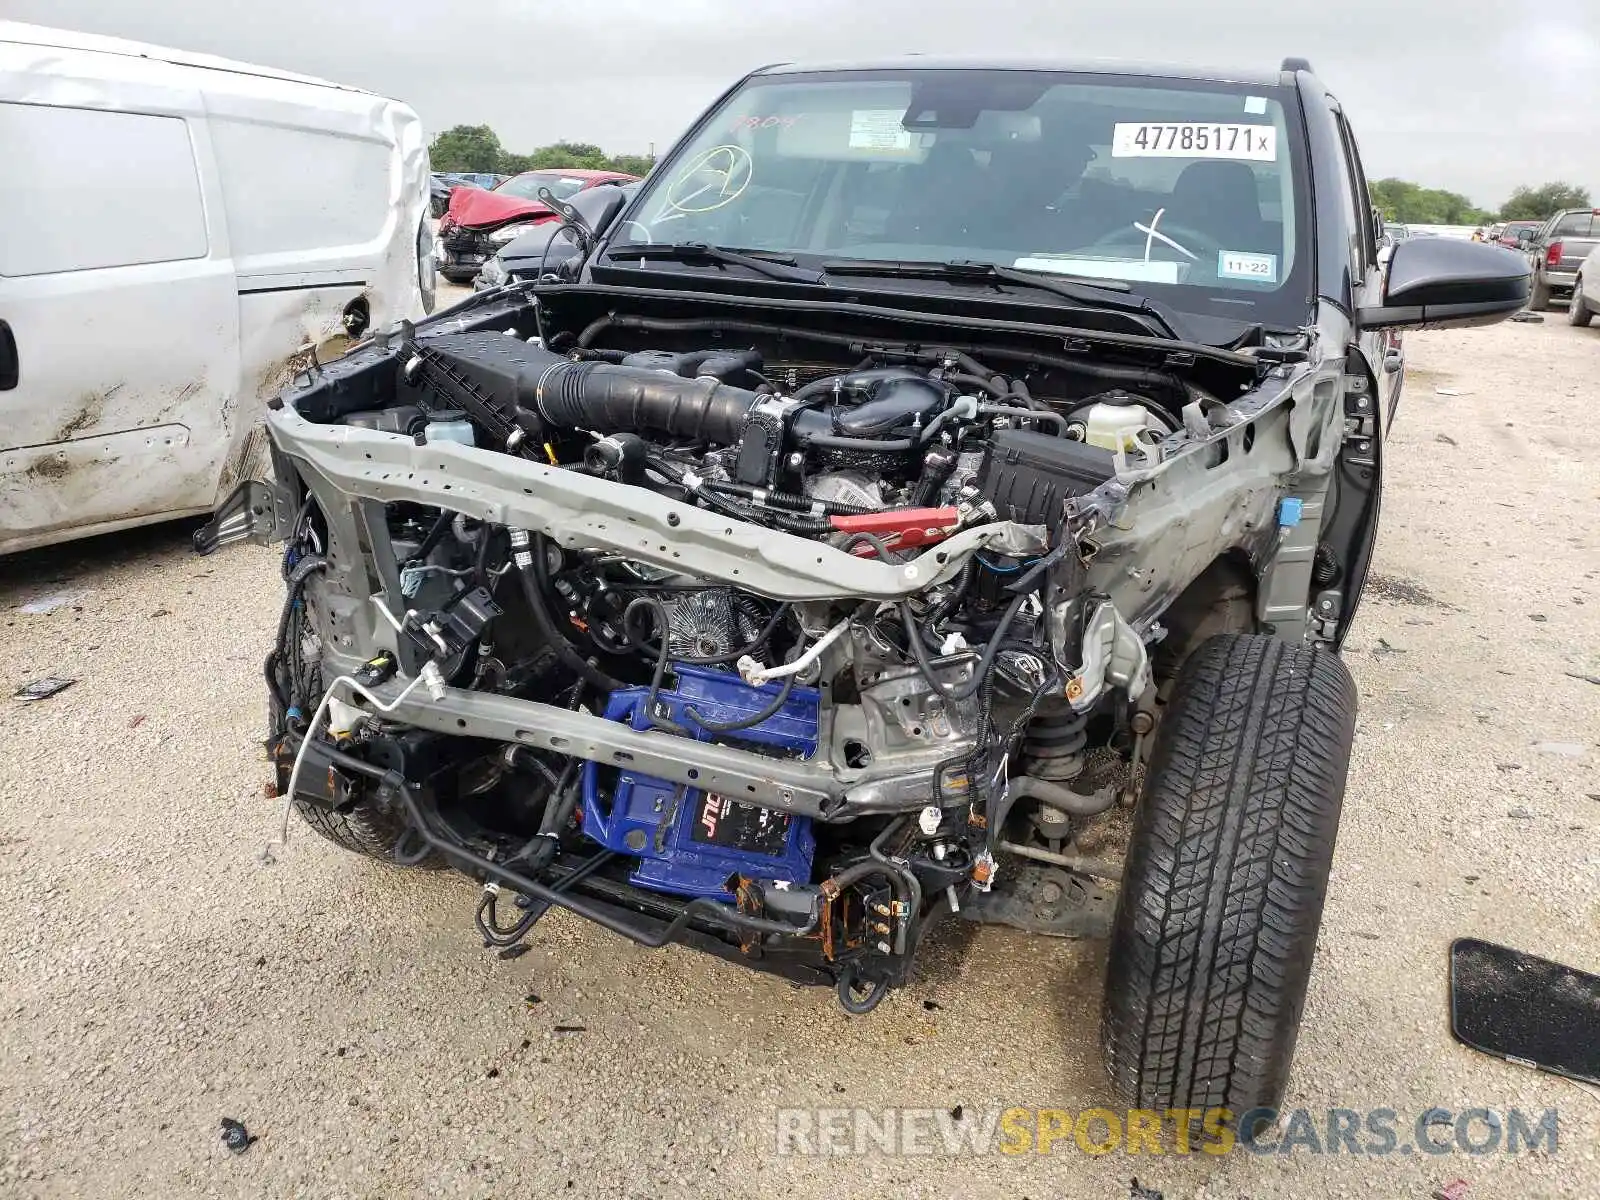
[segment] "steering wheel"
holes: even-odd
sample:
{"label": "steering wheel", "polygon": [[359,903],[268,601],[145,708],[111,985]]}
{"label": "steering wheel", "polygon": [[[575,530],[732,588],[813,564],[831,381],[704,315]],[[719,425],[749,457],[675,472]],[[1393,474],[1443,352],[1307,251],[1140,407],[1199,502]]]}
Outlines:
{"label": "steering wheel", "polygon": [[[1093,250],[1137,244],[1142,255],[1147,239],[1150,246],[1150,261],[1192,261],[1197,267],[1205,263],[1213,272],[1220,253],[1228,249],[1222,242],[1212,235],[1194,228],[1175,223],[1160,222],[1155,225],[1156,236],[1152,237],[1147,231],[1132,225],[1116,230],[1102,238],[1088,249]],[[1162,239],[1164,235],[1194,256],[1192,260],[1186,258]],[[1156,257],[1156,250],[1163,250],[1167,253],[1161,258]]]}

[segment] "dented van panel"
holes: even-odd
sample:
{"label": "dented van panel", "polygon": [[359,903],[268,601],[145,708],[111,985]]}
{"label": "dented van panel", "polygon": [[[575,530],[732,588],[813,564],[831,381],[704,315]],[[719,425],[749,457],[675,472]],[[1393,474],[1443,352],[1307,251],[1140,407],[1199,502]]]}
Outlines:
{"label": "dented van panel", "polygon": [[425,229],[429,168],[421,122],[406,105],[360,90],[264,68],[112,39],[0,21],[0,139],[8,148],[8,172],[29,183],[0,193],[0,226],[31,232],[0,247],[0,307],[17,343],[18,385],[0,394],[0,553],[211,510],[240,480],[266,470],[261,423],[266,404],[305,362],[335,356],[366,329],[422,314]]}

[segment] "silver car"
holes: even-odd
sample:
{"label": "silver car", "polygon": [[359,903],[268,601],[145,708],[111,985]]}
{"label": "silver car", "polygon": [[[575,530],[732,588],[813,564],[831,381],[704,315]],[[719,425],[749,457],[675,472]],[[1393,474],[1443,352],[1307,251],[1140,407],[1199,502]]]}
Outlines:
{"label": "silver car", "polygon": [[1588,327],[1596,312],[1600,310],[1600,243],[1587,255],[1578,269],[1574,282],[1572,296],[1568,310],[1568,323],[1574,326]]}

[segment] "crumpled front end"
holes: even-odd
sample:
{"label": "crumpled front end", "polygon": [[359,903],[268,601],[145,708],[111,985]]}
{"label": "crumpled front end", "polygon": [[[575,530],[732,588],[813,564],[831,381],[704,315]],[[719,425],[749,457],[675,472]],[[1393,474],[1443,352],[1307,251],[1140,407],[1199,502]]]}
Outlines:
{"label": "crumpled front end", "polygon": [[[1198,631],[1173,604],[1228,556],[1264,565],[1288,589],[1332,459],[1318,432],[1333,420],[1338,396],[1302,366],[1224,362],[1257,384],[1235,403],[1138,401],[1045,362],[1030,385],[998,372],[976,351],[877,340],[869,357],[800,328],[732,344],[687,325],[608,317],[538,335],[538,313],[514,291],[416,329],[404,328],[300,381],[269,419],[278,489],[247,495],[209,534],[285,537],[289,593],[269,674],[279,790],[304,809],[383,814],[400,857],[437,856],[486,881],[478,916],[486,940],[521,937],[551,904],[566,907],[646,946],[681,940],[764,969],[836,986],[847,1009],[862,1012],[907,975],[917,946],[936,921],[956,915],[1060,932],[1104,932],[1119,862],[1104,827],[1131,791],[1155,721],[1164,650]],[[1285,523],[1284,480],[1298,481],[1295,525]],[[1051,884],[1071,904],[1035,904]]]}

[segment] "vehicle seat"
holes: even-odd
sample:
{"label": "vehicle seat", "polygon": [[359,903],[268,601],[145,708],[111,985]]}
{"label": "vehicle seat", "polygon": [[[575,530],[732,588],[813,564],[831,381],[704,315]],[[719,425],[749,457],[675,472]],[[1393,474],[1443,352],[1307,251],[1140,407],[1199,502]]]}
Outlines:
{"label": "vehicle seat", "polygon": [[978,163],[969,147],[959,142],[940,140],[933,145],[922,163],[903,172],[901,183],[902,190],[886,228],[886,241],[938,246],[961,244],[974,209],[987,199],[987,175]]}
{"label": "vehicle seat", "polygon": [[1188,165],[1179,175],[1167,205],[1167,221],[1212,236],[1223,249],[1281,254],[1281,245],[1272,241],[1267,224],[1262,218],[1256,176],[1247,164],[1224,161],[1202,161]]}

